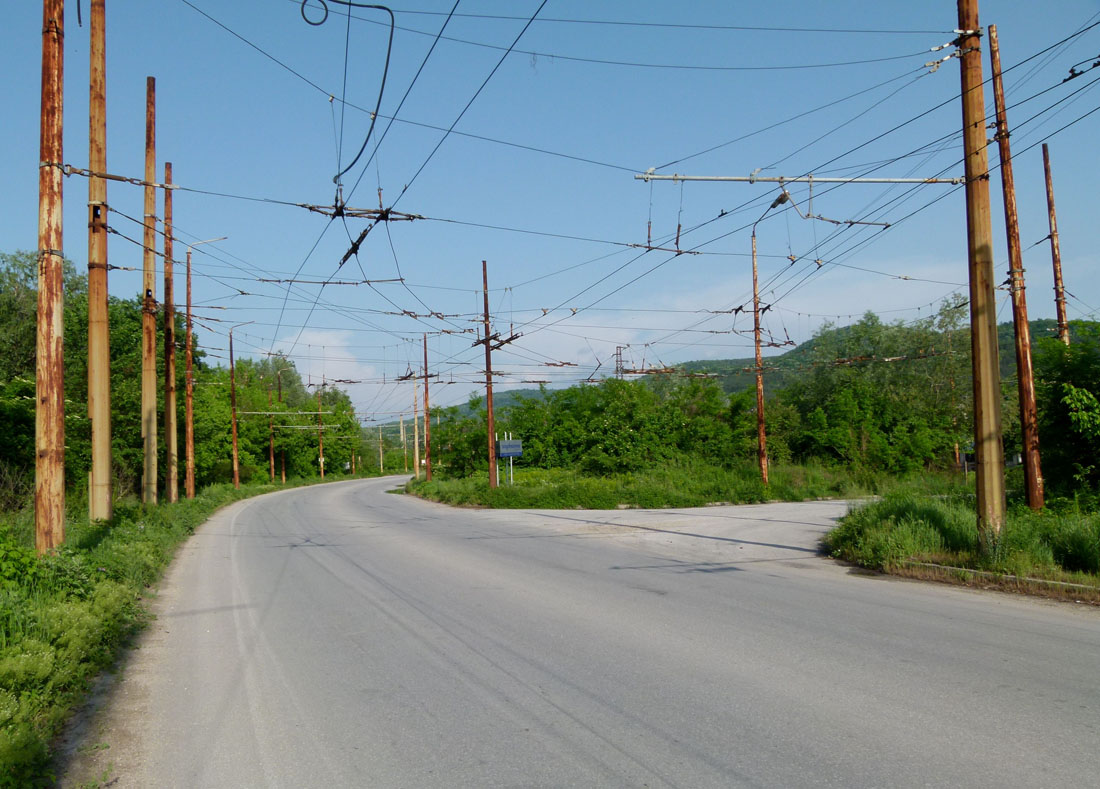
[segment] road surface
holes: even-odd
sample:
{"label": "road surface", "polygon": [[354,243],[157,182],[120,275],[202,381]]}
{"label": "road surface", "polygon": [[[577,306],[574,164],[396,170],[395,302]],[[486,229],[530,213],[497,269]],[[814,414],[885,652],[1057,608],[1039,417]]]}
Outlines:
{"label": "road surface", "polygon": [[816,554],[817,541],[846,507],[834,502],[652,511],[464,511],[385,492],[402,480],[390,478],[300,488],[236,503],[202,526],[185,547],[160,588],[154,621],[107,696],[62,784],[74,785],[107,768],[117,787],[647,787],[1096,786],[1100,780],[1100,615],[1096,609],[861,575]]}

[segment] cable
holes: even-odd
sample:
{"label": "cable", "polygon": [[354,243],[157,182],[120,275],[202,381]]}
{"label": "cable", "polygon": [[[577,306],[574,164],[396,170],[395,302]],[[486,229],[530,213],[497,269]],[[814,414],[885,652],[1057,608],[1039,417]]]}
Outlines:
{"label": "cable", "polygon": [[[374,129],[377,119],[386,84],[393,46],[393,40],[396,23],[393,12],[386,6],[360,3],[353,0],[317,0],[324,9],[324,16],[320,22],[312,22],[306,17],[305,10],[307,0],[301,0],[301,13],[304,20],[309,24],[315,26],[323,24],[327,20],[328,12],[326,2],[332,2],[348,7],[348,37],[350,41],[350,24],[352,7],[385,11],[390,17],[390,29],[384,68],[375,109],[371,114],[371,122],[366,136],[358,152],[350,164],[334,176],[333,182],[339,185],[341,177],[354,167],[363,153]],[[346,92],[347,47],[345,53],[345,62],[344,85]],[[342,96],[341,101],[342,105],[346,104]],[[342,121],[341,123],[341,145],[342,141]]]}
{"label": "cable", "polygon": [[434,156],[451,132],[480,94],[534,20],[545,5],[548,0],[542,0],[539,6],[510,45],[461,111],[443,136],[438,142],[410,180],[404,185],[398,196],[391,205],[391,210],[397,204]]}

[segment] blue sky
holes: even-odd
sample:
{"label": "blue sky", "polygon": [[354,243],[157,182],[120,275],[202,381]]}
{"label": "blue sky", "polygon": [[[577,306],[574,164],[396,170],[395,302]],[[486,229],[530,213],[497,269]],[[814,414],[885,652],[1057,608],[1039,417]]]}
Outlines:
{"label": "blue sky", "polygon": [[[349,208],[392,207],[425,219],[377,225],[342,269],[338,263],[368,220],[332,220],[287,203],[334,204],[334,174],[351,164],[367,133],[382,78],[390,26],[385,12],[330,4],[324,25],[305,23],[300,0],[108,0],[108,171],[140,178],[143,170],[145,76],[157,77],[158,173],[171,160],[179,189],[173,197],[179,261],[188,242],[226,235],[228,240],[194,250],[199,342],[217,362],[232,324],[240,355],[287,352],[308,378],[344,379],[363,418],[387,421],[411,406],[412,385],[393,380],[420,365],[422,333],[429,333],[429,364],[439,377],[432,404],[463,403],[483,371],[481,348],[472,345],[481,307],[481,260],[488,260],[494,330],[523,336],[493,356],[501,389],[540,379],[562,384],[613,371],[616,345],[632,367],[751,355],[751,317],[723,312],[751,302],[750,227],[779,193],[775,184],[653,182],[634,180],[639,172],[739,175],[927,177],[961,175],[959,72],[954,57],[933,70],[924,64],[950,54],[957,13],[953,3],[794,2],[775,4],[609,2],[461,0],[449,19],[454,0],[394,0],[396,27],[379,117],[363,155],[341,180]],[[767,329],[778,340],[806,341],[824,320],[845,324],[871,309],[891,320],[915,320],[966,283],[964,206],[961,188],[853,185],[814,188],[813,212],[836,219],[892,223],[849,227],[802,219],[790,208],[773,210],[757,229]],[[1100,3],[1070,0],[1042,7],[1020,2],[984,2],[980,21],[997,24],[1005,73],[1031,317],[1054,317],[1051,270],[1040,143],[1050,144],[1070,317],[1097,317],[1095,178],[1099,70],[1062,83],[1072,65],[1087,69],[1100,55],[1100,26]],[[0,250],[36,247],[41,4],[23,1],[6,10],[1,54],[7,111],[0,132]],[[87,165],[88,0],[78,27],[76,0],[67,1],[65,162]],[[110,183],[110,263],[114,296],[131,297],[140,289],[141,239],[142,189]],[[65,253],[80,266],[86,264],[86,180],[75,175],[65,181]],[[1007,269],[999,175],[991,181],[998,275]],[[678,224],[683,255],[641,249],[651,223],[654,246],[674,246]],[[805,184],[789,188],[803,213],[809,208]],[[999,292],[1001,321],[1011,319],[1006,292]],[[316,0],[304,12],[316,22],[324,14]]]}

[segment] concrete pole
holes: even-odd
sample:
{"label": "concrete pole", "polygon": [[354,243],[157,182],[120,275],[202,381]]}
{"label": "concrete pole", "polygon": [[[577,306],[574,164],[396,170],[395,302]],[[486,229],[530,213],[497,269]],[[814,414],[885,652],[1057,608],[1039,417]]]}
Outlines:
{"label": "concrete pole", "polygon": [[[112,516],[110,374],[108,299],[107,189],[105,178],[90,177],[88,183],[89,224],[88,272],[88,414],[91,427],[91,464],[88,499],[90,520],[106,520]],[[92,0],[90,27],[91,36],[89,126],[89,170],[99,173],[106,172],[105,0]]]}
{"label": "concrete pole", "polygon": [[378,439],[379,455],[379,462],[380,474],[384,474],[384,464],[382,427],[379,424],[379,435]]}
{"label": "concrete pole", "polygon": [[1054,276],[1054,287],[1056,298],[1056,312],[1059,338],[1066,346],[1070,344],[1064,287],[1063,283],[1059,241],[1048,147],[1045,142],[1042,147],[1044,164],[1048,210],[1048,217]]}
{"label": "concrete pole", "polygon": [[[495,446],[494,418],[491,359],[491,335],[487,278],[487,262],[482,260],[483,276],[484,332],[486,378],[487,428],[489,488],[494,488],[498,487],[498,481]],[[620,370],[621,368],[621,354],[620,356]]]}
{"label": "concrete pole", "polygon": [[758,458],[762,482],[766,487],[769,483],[768,474],[768,460],[766,444],[765,409],[762,368],[761,338],[756,236],[754,224],[752,235],[753,312],[754,326],[756,399],[757,405]]}
{"label": "concrete pole", "polygon": [[999,150],[1005,219],[1009,258],[1010,290],[1012,301],[1019,404],[1023,447],[1022,451],[1027,503],[1032,510],[1041,510],[1044,504],[1044,487],[1041,473],[1037,417],[1029,326],[1013,170],[1003,88],[998,40],[996,26],[991,24],[988,29],[996,116],[996,127]]}
{"label": "concrete pole", "polygon": [[426,481],[431,481],[432,476],[431,457],[430,434],[429,376],[428,369],[427,335],[426,332],[423,336],[424,362],[424,431],[425,453]]}
{"label": "concrete pole", "polygon": [[63,340],[63,276],[62,221],[64,0],[43,0],[39,197],[37,330],[36,335],[36,443],[35,522],[36,551],[40,554],[51,552],[63,543],[65,534]]}
{"label": "concrete pole", "polygon": [[143,297],[142,334],[141,425],[144,450],[142,500],[147,505],[157,504],[157,429],[156,408],[157,404],[156,357],[155,242],[156,218],[156,189],[152,185],[156,178],[155,137],[155,78],[150,76],[147,80],[146,103],[145,168],[144,212]]}
{"label": "concrete pole", "polygon": [[229,328],[229,349],[231,396],[231,420],[232,442],[232,459],[233,481],[235,489],[239,489],[240,485],[239,474],[238,441],[235,377],[235,366],[233,344],[233,328]]}
{"label": "concrete pole", "polygon": [[958,18],[961,86],[965,163],[970,305],[971,319],[976,469],[977,517],[980,544],[984,552],[995,550],[1005,518],[1004,460],[1002,438],[1001,399],[996,322],[986,129],[977,0],[957,0]]}
{"label": "concrete pole", "polygon": [[414,440],[414,472],[416,480],[420,480],[420,450],[419,427],[418,400],[418,394],[416,385],[414,381],[413,416]]}
{"label": "concrete pole", "polygon": [[165,357],[164,422],[166,445],[166,498],[168,502],[178,502],[178,446],[175,331],[172,214],[173,189],[169,188],[172,182],[172,163],[165,163],[164,221],[164,353]]}

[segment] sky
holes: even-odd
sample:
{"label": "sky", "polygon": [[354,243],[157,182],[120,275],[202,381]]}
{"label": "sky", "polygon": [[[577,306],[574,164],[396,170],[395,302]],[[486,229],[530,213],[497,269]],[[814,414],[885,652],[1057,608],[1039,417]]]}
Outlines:
{"label": "sky", "polygon": [[[690,360],[751,357],[751,232],[755,223],[767,354],[809,339],[825,324],[846,325],[870,310],[888,321],[919,321],[968,283],[963,187],[940,185],[789,183],[789,202],[769,211],[781,188],[775,183],[647,181],[634,177],[645,172],[699,176],[949,178],[963,175],[955,3],[786,2],[749,5],[698,0],[673,5],[642,0],[392,0],[393,32],[387,11],[306,0],[107,0],[107,171],[140,179],[144,172],[145,77],[157,78],[157,180],[172,162],[177,301],[182,301],[185,246],[225,235],[228,239],[193,248],[197,340],[211,363],[226,365],[229,327],[238,357],[290,356],[308,383],[340,380],[364,423],[391,421],[412,411],[411,372],[422,372],[426,334],[433,407],[459,404],[483,390],[482,261],[487,263],[492,332],[514,340],[493,353],[496,389],[563,385],[614,374],[617,349],[627,369],[644,370]],[[1053,3],[984,2],[980,22],[997,25],[1006,90],[1030,317],[1055,317],[1041,144],[1049,143],[1069,317],[1100,319],[1094,188],[1099,117],[1100,3],[1091,0]],[[0,126],[0,252],[36,249],[42,13],[39,2],[19,2],[6,9],[0,52],[6,110]],[[65,27],[64,160],[78,170],[88,164],[89,0],[67,0]],[[110,294],[131,299],[141,290],[143,188],[114,182],[108,185]],[[87,178],[73,174],[64,180],[64,252],[83,271],[87,263]],[[999,171],[990,180],[997,280],[1008,271]],[[346,209],[391,209],[391,221],[311,211],[304,204],[332,213],[339,192]],[[1011,320],[1007,291],[1000,290],[998,320]]]}

